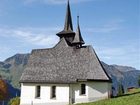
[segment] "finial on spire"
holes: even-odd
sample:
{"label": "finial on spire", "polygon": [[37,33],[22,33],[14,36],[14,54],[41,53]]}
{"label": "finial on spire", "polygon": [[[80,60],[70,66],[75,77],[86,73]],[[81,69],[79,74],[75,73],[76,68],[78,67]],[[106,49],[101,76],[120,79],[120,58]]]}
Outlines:
{"label": "finial on spire", "polygon": [[79,26],[79,15],[77,15],[77,23]]}

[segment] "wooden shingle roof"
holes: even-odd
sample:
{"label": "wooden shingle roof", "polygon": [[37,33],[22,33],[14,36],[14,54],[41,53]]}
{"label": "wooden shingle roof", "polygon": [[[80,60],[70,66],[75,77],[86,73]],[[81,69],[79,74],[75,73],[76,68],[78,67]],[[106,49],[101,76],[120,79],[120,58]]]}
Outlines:
{"label": "wooden shingle roof", "polygon": [[47,83],[75,83],[79,80],[91,80],[106,81],[110,81],[109,77],[108,76],[104,70],[94,50],[91,46],[85,46],[81,48],[76,49],[75,47],[68,46],[67,43],[63,37],[58,44],[53,48],[49,49],[41,49],[33,50],[30,56],[28,64],[23,73],[21,77],[20,82],[24,82]]}

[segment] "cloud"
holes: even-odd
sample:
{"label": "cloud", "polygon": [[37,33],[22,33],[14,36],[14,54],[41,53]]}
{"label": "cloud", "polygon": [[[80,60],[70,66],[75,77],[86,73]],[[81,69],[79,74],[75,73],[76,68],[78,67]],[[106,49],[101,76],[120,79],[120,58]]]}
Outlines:
{"label": "cloud", "polygon": [[24,27],[18,28],[4,27],[0,27],[0,55],[3,55],[1,56],[0,57],[0,61],[2,61],[11,56],[17,53],[29,53],[32,49],[49,48],[54,46],[58,41],[58,37],[55,35],[58,30],[60,30],[59,27],[51,28],[46,28],[48,27],[42,28],[33,28],[29,27],[23,28]]}
{"label": "cloud", "polygon": [[105,59],[109,59],[107,60],[114,58],[116,59],[117,58],[124,56],[127,52],[126,48],[120,48],[122,47],[118,48],[113,48],[103,47],[99,49],[96,50],[98,51],[101,56],[102,54],[101,58]]}
{"label": "cloud", "polygon": [[[67,2],[67,0],[23,0],[25,4],[26,3],[26,4],[31,4],[31,3],[44,3],[44,4],[65,4]],[[81,3],[81,2],[88,2],[88,1],[93,1],[93,0],[70,0],[71,3]],[[95,0],[94,1],[95,1]],[[97,0],[96,0],[97,1]],[[99,1],[99,0],[98,1]]]}
{"label": "cloud", "polygon": [[118,27],[108,27],[104,26],[106,27],[94,28],[90,28],[84,29],[88,32],[92,32],[93,34],[93,32],[100,33],[107,33],[118,30]]}
{"label": "cloud", "polygon": [[95,33],[93,32],[100,33],[108,33],[119,30],[123,27],[122,26],[121,24],[125,21],[121,19],[114,19],[114,20],[107,22],[106,23],[101,25],[97,27],[87,28],[85,30],[86,32],[90,32]]}
{"label": "cloud", "polygon": [[13,29],[9,28],[11,29],[7,28],[0,28],[0,37],[10,37],[14,39],[16,39],[23,43],[24,44],[26,43],[34,45],[43,46],[50,47],[54,45],[58,42],[58,39],[56,35],[55,34],[56,30],[58,33],[57,29],[58,30],[57,28],[21,28]]}
{"label": "cloud", "polygon": [[124,46],[114,47],[102,47],[98,48],[100,47],[95,47],[95,48],[97,52],[97,53],[102,61],[104,61],[109,64],[117,64],[124,65],[133,66],[133,67],[135,66],[136,68],[140,68],[140,66],[136,64],[139,64],[140,62],[140,56],[139,54],[140,52],[138,52],[138,48],[137,50],[134,46],[128,45]]}

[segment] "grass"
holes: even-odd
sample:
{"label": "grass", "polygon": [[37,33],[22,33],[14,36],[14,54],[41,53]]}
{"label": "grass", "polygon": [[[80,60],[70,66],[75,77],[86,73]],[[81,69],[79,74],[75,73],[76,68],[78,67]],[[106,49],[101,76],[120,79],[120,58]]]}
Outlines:
{"label": "grass", "polygon": [[134,90],[128,93],[123,95],[123,96],[118,97],[105,100],[98,101],[96,102],[90,103],[76,104],[77,105],[140,105],[140,89],[134,89]]}

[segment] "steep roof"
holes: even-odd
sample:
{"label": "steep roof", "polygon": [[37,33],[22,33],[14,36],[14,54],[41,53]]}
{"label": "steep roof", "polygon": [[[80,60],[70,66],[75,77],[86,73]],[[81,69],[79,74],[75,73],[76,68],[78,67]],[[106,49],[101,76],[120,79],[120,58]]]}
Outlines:
{"label": "steep roof", "polygon": [[91,80],[106,81],[110,81],[110,79],[104,70],[94,50],[91,46],[87,46],[80,48],[76,49],[75,47],[68,46],[64,38],[62,38],[58,44],[53,48],[49,49],[41,49],[33,50],[30,56],[30,58],[28,64],[21,77],[20,83],[21,82],[26,82],[45,83],[75,83],[79,80]]}

